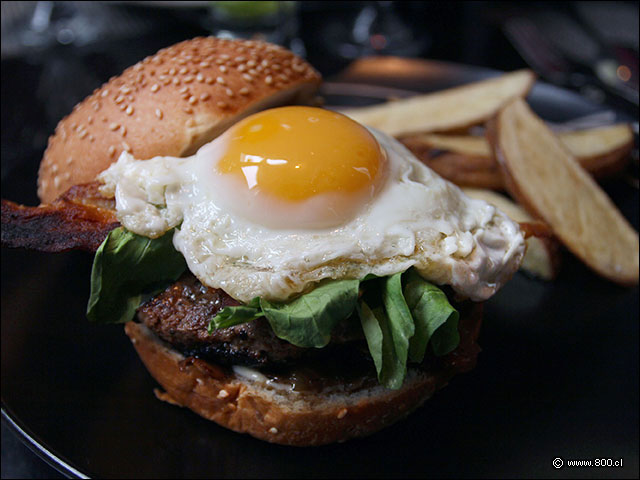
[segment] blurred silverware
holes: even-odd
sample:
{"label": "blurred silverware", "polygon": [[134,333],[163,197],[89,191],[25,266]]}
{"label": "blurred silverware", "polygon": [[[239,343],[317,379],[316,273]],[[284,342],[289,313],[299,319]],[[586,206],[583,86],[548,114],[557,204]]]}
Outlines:
{"label": "blurred silverware", "polygon": [[[620,62],[605,53],[604,49],[577,24],[568,17],[555,12],[545,13],[536,16],[526,17],[518,16],[509,18],[503,26],[505,34],[526,62],[545,79],[557,85],[580,90],[584,94],[594,100],[601,102],[606,99],[603,90],[638,107],[638,90],[630,86],[630,78],[625,82],[620,76]],[[633,71],[627,67],[628,73]]]}

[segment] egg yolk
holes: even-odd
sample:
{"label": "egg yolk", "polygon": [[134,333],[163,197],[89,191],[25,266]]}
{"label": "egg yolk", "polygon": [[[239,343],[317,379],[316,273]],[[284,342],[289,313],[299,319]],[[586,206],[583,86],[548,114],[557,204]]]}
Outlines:
{"label": "egg yolk", "polygon": [[229,129],[224,153],[216,165],[218,173],[234,175],[245,184],[247,189],[256,193],[273,197],[290,204],[303,202],[323,194],[339,194],[345,203],[362,202],[372,196],[386,164],[386,153],[367,129],[342,114],[318,108],[296,106],[270,109],[248,117]]}

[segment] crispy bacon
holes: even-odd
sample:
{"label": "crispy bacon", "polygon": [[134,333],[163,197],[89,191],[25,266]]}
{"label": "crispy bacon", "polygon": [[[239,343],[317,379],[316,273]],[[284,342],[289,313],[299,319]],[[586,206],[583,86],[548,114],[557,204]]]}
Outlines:
{"label": "crispy bacon", "polygon": [[554,234],[550,226],[546,222],[535,220],[531,222],[519,222],[520,229],[524,232],[525,239],[530,237],[547,238],[552,238]]}
{"label": "crispy bacon", "polygon": [[46,252],[60,252],[72,250],[96,251],[110,230],[119,226],[115,213],[114,201],[103,197],[99,192],[97,183],[74,186],[52,204],[35,207],[26,207],[3,199],[1,209],[2,231],[1,239],[2,246],[31,249]]}

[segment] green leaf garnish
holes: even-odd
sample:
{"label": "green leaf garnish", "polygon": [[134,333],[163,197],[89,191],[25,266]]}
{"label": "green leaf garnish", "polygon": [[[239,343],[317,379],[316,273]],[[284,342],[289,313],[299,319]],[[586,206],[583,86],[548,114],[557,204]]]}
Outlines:
{"label": "green leaf garnish", "polygon": [[96,252],[91,273],[91,293],[87,308],[87,318],[92,321],[102,323],[123,323],[133,319],[136,310],[140,304],[143,294],[154,295],[176,280],[187,269],[183,255],[174,249],[172,241],[174,231],[170,230],[160,238],[152,239],[137,235],[120,227],[111,231]]}

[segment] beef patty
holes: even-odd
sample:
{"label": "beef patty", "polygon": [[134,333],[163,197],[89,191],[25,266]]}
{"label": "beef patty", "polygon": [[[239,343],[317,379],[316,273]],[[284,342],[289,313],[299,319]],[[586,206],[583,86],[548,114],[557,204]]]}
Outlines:
{"label": "beef patty", "polygon": [[[267,320],[263,317],[250,322],[227,328],[215,330],[210,335],[207,329],[210,319],[225,307],[240,304],[222,290],[203,286],[191,273],[187,273],[165,290],[140,306],[137,312],[138,319],[162,339],[187,356],[194,356],[214,361],[221,364],[261,367],[277,365],[284,365],[302,357],[314,354],[326,349],[308,349],[295,346],[275,336]],[[349,318],[337,325],[334,329],[329,347],[357,343],[363,340],[363,334],[357,319]]]}

